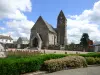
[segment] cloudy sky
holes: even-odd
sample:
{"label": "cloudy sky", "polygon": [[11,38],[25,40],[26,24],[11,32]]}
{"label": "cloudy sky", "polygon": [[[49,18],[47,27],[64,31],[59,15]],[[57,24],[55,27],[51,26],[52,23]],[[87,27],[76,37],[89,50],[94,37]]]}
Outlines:
{"label": "cloudy sky", "polygon": [[100,41],[100,0],[0,0],[0,34],[6,35],[10,35],[11,36],[15,39],[16,39],[21,36],[24,37],[30,37],[30,30],[36,21],[39,16],[41,15],[48,23],[52,24],[53,27],[56,27],[57,23],[57,17],[61,9],[64,13],[67,19],[67,29],[68,43],[74,42],[75,43],[79,43],[82,33],[88,33],[90,37],[91,40],[96,41]]}

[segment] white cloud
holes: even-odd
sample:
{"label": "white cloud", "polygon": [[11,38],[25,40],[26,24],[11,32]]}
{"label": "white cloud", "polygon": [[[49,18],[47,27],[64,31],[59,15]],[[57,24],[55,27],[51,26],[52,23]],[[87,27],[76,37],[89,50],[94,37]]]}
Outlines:
{"label": "white cloud", "polygon": [[28,12],[26,11],[30,12],[31,10],[31,4],[30,0],[0,0],[0,18],[6,18],[10,19],[8,18],[13,19],[26,19],[27,17],[21,12]]}
{"label": "white cloud", "polygon": [[4,27],[0,27],[0,30],[5,30],[5,28]]}
{"label": "white cloud", "polygon": [[20,37],[18,36],[27,37],[29,38],[30,36],[30,30],[34,24],[34,22],[26,20],[13,20],[11,21],[10,21],[6,23],[8,27],[7,26],[8,30],[9,31],[14,31],[11,33],[9,33],[15,37]]}
{"label": "white cloud", "polygon": [[27,19],[27,16],[23,13],[26,12],[31,12],[32,8],[31,0],[0,0],[0,18],[1,20],[5,19],[9,19],[7,21],[3,21],[3,22],[5,26],[4,27],[6,28],[0,27],[0,29],[4,30],[5,28],[5,32],[1,34],[6,35],[10,35],[15,39],[16,39],[21,36],[24,37],[28,37],[29,39],[30,35],[30,30],[31,28],[34,24],[34,22]]}
{"label": "white cloud", "polygon": [[71,18],[68,18],[68,38],[69,42],[73,42],[78,43],[80,42],[81,35],[84,33],[88,33],[90,37],[90,39],[91,39],[95,41],[100,41],[100,34],[99,36],[100,32],[100,28],[99,30],[100,26],[99,23],[100,25],[100,10],[99,12],[100,6],[100,1],[99,1],[95,3],[94,4],[94,5],[92,9],[86,10],[83,11],[82,14],[78,15],[72,15],[68,16]]}

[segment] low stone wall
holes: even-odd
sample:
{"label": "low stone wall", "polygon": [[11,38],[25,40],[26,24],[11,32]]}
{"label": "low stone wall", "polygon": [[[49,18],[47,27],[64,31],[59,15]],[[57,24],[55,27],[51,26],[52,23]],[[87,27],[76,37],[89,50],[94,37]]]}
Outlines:
{"label": "low stone wall", "polygon": [[54,54],[52,53],[59,54],[87,54],[88,52],[76,51],[71,51],[65,50],[40,50],[43,54],[44,52],[45,51],[46,54]]}
{"label": "low stone wall", "polygon": [[52,54],[87,54],[88,52],[77,51],[73,51],[63,50],[57,50],[51,49],[53,50],[48,49],[50,50],[44,49],[40,50],[28,49],[7,49],[7,51],[30,51],[28,52],[40,51],[41,53]]}
{"label": "low stone wall", "polygon": [[58,46],[50,45],[48,48],[48,49],[53,50],[59,50],[60,48],[60,46]]}

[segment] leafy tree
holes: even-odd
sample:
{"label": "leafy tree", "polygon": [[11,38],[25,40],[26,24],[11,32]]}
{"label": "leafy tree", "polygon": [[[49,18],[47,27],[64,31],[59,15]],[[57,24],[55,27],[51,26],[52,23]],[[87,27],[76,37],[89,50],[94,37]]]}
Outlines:
{"label": "leafy tree", "polygon": [[88,33],[83,33],[83,34],[80,40],[80,43],[83,47],[83,49],[87,50],[88,46],[89,37]]}

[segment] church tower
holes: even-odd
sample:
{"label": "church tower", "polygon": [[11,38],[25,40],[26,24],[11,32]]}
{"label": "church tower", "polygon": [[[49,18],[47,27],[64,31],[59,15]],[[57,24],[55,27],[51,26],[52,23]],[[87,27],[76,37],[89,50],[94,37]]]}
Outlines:
{"label": "church tower", "polygon": [[66,31],[67,23],[66,25],[67,21],[67,20],[62,10],[61,10],[58,16],[57,21],[57,41],[58,45],[60,45],[65,46],[67,43],[67,35],[66,37],[67,33]]}

